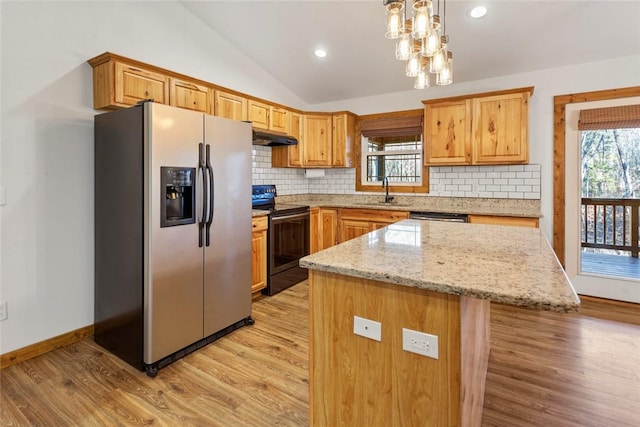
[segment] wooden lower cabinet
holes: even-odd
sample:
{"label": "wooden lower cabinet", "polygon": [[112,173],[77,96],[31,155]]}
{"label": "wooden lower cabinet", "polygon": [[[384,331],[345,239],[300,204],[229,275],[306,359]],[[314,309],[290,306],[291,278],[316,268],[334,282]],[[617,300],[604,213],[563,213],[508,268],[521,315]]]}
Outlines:
{"label": "wooden lower cabinet", "polygon": [[372,209],[340,209],[340,230],[339,241],[343,242],[361,236],[365,234],[409,217],[409,213],[405,211],[396,211]]}
{"label": "wooden lower cabinet", "polygon": [[484,215],[468,215],[468,223],[486,224],[497,225],[503,225],[527,227],[539,228],[539,218],[527,217],[494,216]]}
{"label": "wooden lower cabinet", "polygon": [[310,226],[311,230],[310,237],[310,252],[314,253],[332,246],[338,243],[338,239],[337,235],[338,229],[338,210],[329,208],[312,208],[310,211]]}
{"label": "wooden lower cabinet", "polygon": [[261,217],[254,217],[252,220],[252,293],[258,292],[262,289],[266,288],[267,282],[267,240],[268,216],[263,216]]}
{"label": "wooden lower cabinet", "polygon": [[361,236],[373,230],[372,229],[371,224],[365,220],[341,219],[341,242],[347,241]]}

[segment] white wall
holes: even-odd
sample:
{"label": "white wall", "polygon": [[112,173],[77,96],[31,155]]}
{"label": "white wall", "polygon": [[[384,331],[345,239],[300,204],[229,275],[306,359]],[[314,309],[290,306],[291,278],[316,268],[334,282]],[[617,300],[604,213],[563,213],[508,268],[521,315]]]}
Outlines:
{"label": "white wall", "polygon": [[306,107],[301,100],[229,45],[177,2],[12,2],[0,1],[1,46],[1,156],[0,185],[6,186],[8,203],[0,208],[1,237],[0,300],[8,302],[9,319],[0,322],[0,354],[88,325],[93,324],[93,138],[92,71],[86,60],[107,51],[133,58],[244,92],[302,109]]}
{"label": "white wall", "polygon": [[[552,169],[553,147],[552,104],[554,95],[635,85],[640,84],[640,56],[482,81],[430,89],[425,92],[414,91],[324,105],[308,106],[209,29],[176,2],[0,2],[0,100],[1,104],[0,185],[6,186],[8,203],[0,208],[1,258],[0,269],[0,299],[9,303],[9,319],[0,323],[0,354],[91,324],[93,319],[93,122],[91,69],[86,60],[105,51],[110,51],[303,110],[325,111],[346,110],[364,114],[422,107],[421,99],[533,85],[537,87],[531,102],[531,161],[542,167],[543,228],[550,236],[552,205]],[[344,176],[354,172],[331,172],[326,180],[347,186]],[[308,180],[309,192],[321,192],[322,181]],[[614,72],[603,72],[609,65]]]}
{"label": "white wall", "polygon": [[359,115],[411,109],[422,108],[421,100],[529,86],[535,86],[534,93],[530,101],[530,163],[541,165],[541,204],[542,212],[541,227],[547,237],[551,240],[553,227],[553,97],[559,95],[640,85],[640,54],[617,59],[519,74],[478,81],[454,84],[450,86],[429,88],[423,91],[412,91],[348,100],[332,103],[320,104],[309,106],[314,111],[330,111],[349,110]]}

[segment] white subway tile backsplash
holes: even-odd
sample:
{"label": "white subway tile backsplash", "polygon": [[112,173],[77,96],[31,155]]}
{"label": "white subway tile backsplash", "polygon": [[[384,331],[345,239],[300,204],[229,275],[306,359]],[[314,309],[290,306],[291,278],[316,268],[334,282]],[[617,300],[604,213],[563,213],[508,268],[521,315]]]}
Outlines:
{"label": "white subway tile backsplash", "polygon": [[501,198],[540,199],[540,165],[500,165],[498,166],[471,166],[449,167],[430,167],[430,196]]}
{"label": "white subway tile backsplash", "polygon": [[[540,199],[540,165],[502,165],[498,166],[458,166],[430,167],[430,196],[451,197],[531,199]],[[325,169],[325,177],[313,178],[306,178],[303,169],[271,168],[271,147],[254,146],[252,152],[253,184],[276,184],[279,195],[304,194],[355,194],[355,169]]]}

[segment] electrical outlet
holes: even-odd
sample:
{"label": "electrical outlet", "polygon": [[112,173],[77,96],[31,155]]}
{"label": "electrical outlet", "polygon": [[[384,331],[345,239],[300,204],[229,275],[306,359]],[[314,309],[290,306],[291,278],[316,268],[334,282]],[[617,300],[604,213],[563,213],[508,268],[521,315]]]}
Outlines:
{"label": "electrical outlet", "polygon": [[376,321],[356,316],[354,316],[354,334],[362,336],[377,341],[381,341],[381,323]]}
{"label": "electrical outlet", "polygon": [[437,336],[421,332],[403,328],[403,350],[436,359],[438,359],[438,338]]}
{"label": "electrical outlet", "polygon": [[7,303],[6,301],[0,303],[0,321],[5,320],[8,318]]}

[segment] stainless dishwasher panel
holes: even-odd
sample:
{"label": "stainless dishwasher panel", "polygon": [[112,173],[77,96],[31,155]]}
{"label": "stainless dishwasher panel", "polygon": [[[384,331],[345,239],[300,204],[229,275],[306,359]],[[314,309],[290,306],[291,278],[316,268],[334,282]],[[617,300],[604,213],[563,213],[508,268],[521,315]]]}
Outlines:
{"label": "stainless dishwasher panel", "polygon": [[409,215],[409,219],[414,219],[435,221],[456,222],[468,222],[468,215],[466,214],[451,213],[431,212],[422,212],[412,211]]}

